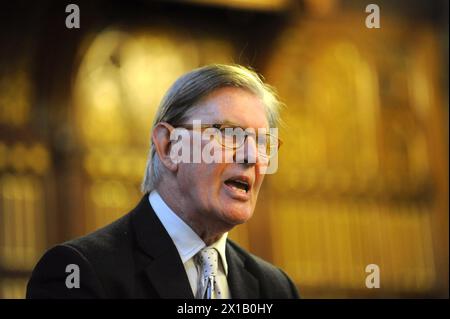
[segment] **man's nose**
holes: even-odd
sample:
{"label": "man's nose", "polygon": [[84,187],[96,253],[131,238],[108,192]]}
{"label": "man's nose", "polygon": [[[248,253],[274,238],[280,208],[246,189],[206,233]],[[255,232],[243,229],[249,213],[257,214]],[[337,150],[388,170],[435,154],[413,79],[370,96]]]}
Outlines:
{"label": "man's nose", "polygon": [[244,147],[244,163],[250,165],[254,165],[259,161],[258,150],[258,145],[257,145],[255,137],[251,135],[247,135],[242,147]]}

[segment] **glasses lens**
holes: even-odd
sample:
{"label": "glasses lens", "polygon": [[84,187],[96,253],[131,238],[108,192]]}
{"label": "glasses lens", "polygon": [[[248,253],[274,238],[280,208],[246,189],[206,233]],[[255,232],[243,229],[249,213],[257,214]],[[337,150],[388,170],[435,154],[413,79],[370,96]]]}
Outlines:
{"label": "glasses lens", "polygon": [[263,134],[262,136],[258,137],[258,148],[260,155],[267,157],[271,157],[275,154],[279,147],[279,142],[277,137],[270,134]]}
{"label": "glasses lens", "polygon": [[234,149],[238,148],[244,143],[245,139],[245,133],[243,129],[241,128],[232,128],[228,127],[220,130],[222,135],[222,145],[228,148],[230,148]]}
{"label": "glasses lens", "polygon": [[260,134],[248,132],[239,127],[227,127],[223,128],[219,128],[218,137],[220,141],[223,146],[232,149],[236,149],[242,146],[246,140],[247,136],[253,136],[257,144],[258,152],[260,156],[269,157],[273,156],[279,148],[279,141],[277,137],[268,133]]}

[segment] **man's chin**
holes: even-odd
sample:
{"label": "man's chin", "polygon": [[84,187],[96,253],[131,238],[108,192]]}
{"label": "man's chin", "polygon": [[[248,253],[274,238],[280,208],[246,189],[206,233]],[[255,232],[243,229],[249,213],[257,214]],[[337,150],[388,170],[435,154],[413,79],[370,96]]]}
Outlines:
{"label": "man's chin", "polygon": [[227,207],[226,207],[222,214],[225,220],[229,225],[234,227],[235,226],[242,224],[246,222],[251,218],[253,214],[253,210],[249,207],[246,205],[231,205]]}

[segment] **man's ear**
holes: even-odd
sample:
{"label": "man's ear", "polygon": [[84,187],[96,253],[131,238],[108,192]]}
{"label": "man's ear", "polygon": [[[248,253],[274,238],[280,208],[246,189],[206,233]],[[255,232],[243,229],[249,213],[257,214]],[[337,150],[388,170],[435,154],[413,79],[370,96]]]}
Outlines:
{"label": "man's ear", "polygon": [[154,127],[152,134],[152,140],[155,147],[155,150],[160,160],[165,167],[172,172],[176,172],[178,165],[176,162],[174,162],[170,156],[171,144],[170,135],[173,128],[169,123],[160,122]]}

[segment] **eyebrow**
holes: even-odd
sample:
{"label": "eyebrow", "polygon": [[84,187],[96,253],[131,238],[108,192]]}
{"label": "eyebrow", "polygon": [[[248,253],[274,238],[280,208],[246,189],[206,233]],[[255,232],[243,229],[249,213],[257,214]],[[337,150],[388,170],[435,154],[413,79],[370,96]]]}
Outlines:
{"label": "eyebrow", "polygon": [[[202,120],[202,124],[210,125],[214,124],[227,125],[235,127],[241,127],[243,126],[235,122],[228,120],[216,120],[206,121]],[[196,120],[197,119],[193,119],[192,121]]]}
{"label": "eyebrow", "polygon": [[[232,127],[237,127],[245,129],[249,128],[251,127],[246,127],[236,123],[232,121],[226,120],[225,120],[220,123],[220,121],[214,124],[228,125]],[[270,125],[269,128],[270,130]]]}
{"label": "eyebrow", "polygon": [[217,121],[219,122],[216,124],[227,125],[238,127],[242,127],[242,125],[240,125],[234,122],[227,120],[223,120],[225,121]]}
{"label": "eyebrow", "polygon": [[214,120],[206,122],[202,121],[202,124],[210,125],[214,124],[227,125],[233,127],[238,127],[243,128],[245,127],[237,123],[227,119],[224,120]]}

